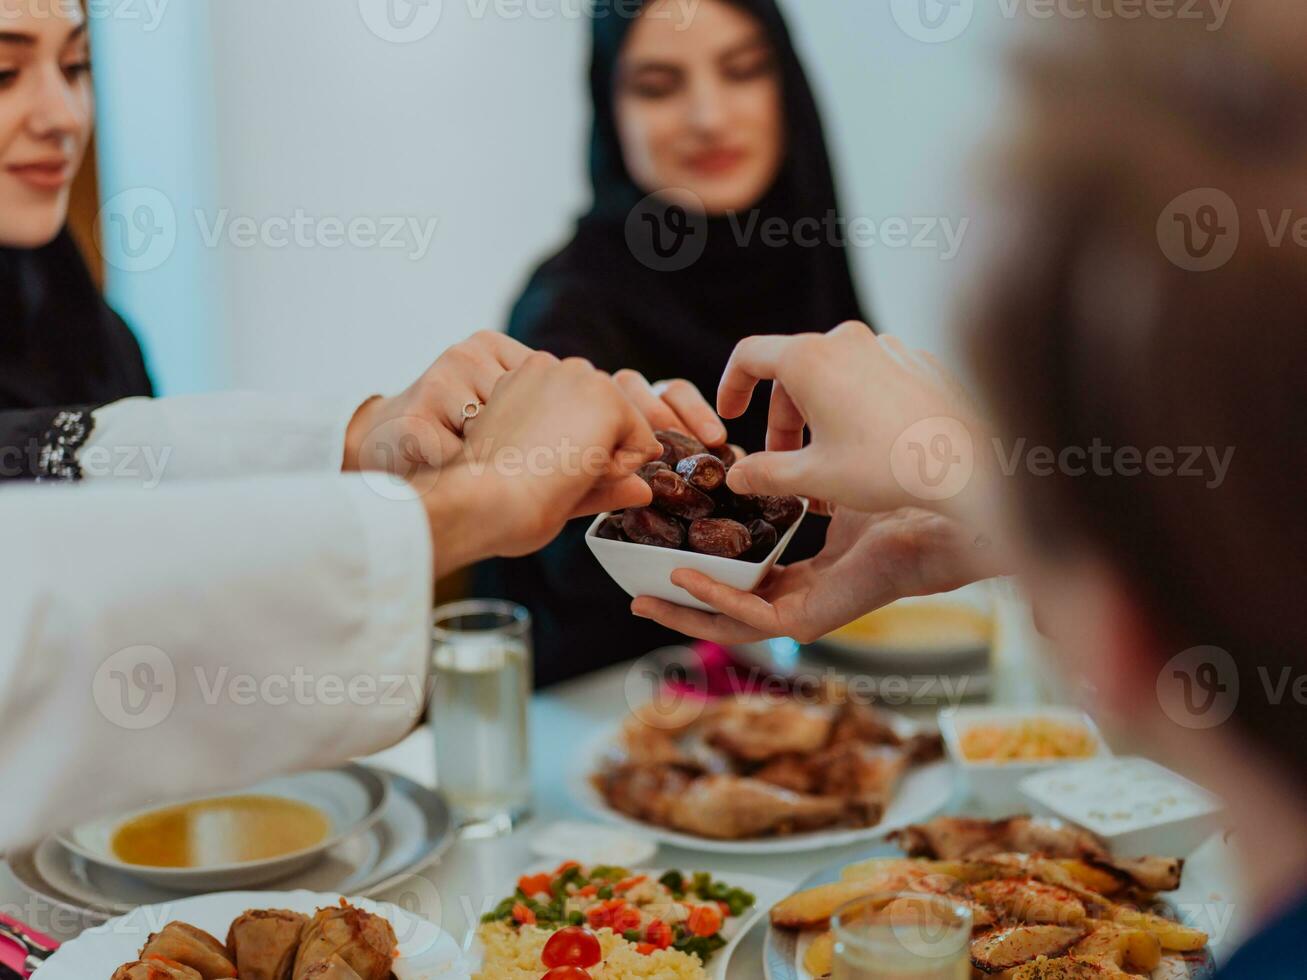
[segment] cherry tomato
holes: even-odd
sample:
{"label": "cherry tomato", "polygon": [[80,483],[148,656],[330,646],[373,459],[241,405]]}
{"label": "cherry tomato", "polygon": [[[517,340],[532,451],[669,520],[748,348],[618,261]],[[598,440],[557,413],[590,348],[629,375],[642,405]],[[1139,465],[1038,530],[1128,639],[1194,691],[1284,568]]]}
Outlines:
{"label": "cherry tomato", "polygon": [[541,980],[592,980],[590,973],[580,967],[570,966],[562,966],[551,969],[542,976]]}
{"label": "cherry tomato", "polygon": [[546,967],[589,967],[598,964],[602,959],[601,945],[597,937],[587,929],[576,925],[558,930],[547,940],[542,953],[542,961]]}

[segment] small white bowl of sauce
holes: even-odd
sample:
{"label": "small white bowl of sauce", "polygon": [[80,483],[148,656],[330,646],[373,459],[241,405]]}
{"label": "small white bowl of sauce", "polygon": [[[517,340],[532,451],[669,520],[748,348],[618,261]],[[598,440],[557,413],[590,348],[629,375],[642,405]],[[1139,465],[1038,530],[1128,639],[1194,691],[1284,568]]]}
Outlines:
{"label": "small white bowl of sauce", "polygon": [[369,828],[381,815],[389,795],[389,784],[379,775],[358,765],[271,779],[236,793],[190,799],[84,824],[56,836],[62,846],[89,861],[176,890],[209,891],[256,885],[291,875],[313,864],[338,843]]}

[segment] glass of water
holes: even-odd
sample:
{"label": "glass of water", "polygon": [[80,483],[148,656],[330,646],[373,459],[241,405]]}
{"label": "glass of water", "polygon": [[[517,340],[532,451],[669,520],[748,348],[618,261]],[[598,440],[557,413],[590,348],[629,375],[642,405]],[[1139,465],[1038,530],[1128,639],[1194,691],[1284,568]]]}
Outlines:
{"label": "glass of water", "polygon": [[490,837],[508,833],[530,813],[530,777],[528,735],[528,707],[532,685],[531,619],[527,610],[513,603],[496,600],[471,600],[442,606],[434,613],[432,693],[430,716],[435,745],[437,785],[448,800],[464,837]]}
{"label": "glass of water", "polygon": [[968,907],[938,895],[910,893],[894,893],[868,896],[849,903],[838,910],[832,921],[835,940],[833,980],[968,980],[972,976],[969,948],[972,929],[972,914]]}

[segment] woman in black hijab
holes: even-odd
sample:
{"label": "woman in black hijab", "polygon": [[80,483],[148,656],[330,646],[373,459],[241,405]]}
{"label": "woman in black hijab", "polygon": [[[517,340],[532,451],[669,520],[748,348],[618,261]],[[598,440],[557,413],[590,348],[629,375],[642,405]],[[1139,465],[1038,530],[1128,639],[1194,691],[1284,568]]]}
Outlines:
{"label": "woman in black hijab", "polygon": [[[632,367],[651,380],[683,378],[711,397],[734,346],[748,334],[824,331],[845,320],[864,320],[839,232],[836,189],[816,103],[776,0],[706,0],[687,6],[668,0],[649,0],[639,7],[623,0],[603,0],[594,6],[591,81],[594,116],[591,157],[594,206],[580,219],[573,241],[536,271],[512,313],[509,334],[529,346],[563,356],[583,356],[609,372]],[[629,614],[629,598],[598,568],[583,543],[585,527],[578,522],[541,554],[482,568],[476,590],[527,604],[536,618],[537,678],[544,685],[681,640],[675,633]],[[764,448],[767,406],[761,405],[731,425],[730,440],[752,451]],[[809,556],[819,549],[826,522],[812,519],[787,555],[791,559]]]}
{"label": "woman in black hijab", "polygon": [[0,480],[63,476],[71,454],[58,453],[60,442],[78,438],[89,410],[128,397],[153,395],[152,387],[138,343],[128,327],[105,303],[69,233],[63,230],[51,244],[35,249],[0,249],[0,454]]}

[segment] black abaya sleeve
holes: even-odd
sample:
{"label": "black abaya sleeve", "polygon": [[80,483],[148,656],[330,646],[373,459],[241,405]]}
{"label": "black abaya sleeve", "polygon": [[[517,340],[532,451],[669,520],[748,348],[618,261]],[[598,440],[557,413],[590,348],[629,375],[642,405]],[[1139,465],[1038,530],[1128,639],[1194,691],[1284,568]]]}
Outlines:
{"label": "black abaya sleeve", "polygon": [[93,427],[92,406],[82,406],[0,411],[0,481],[31,480],[77,480],[81,474],[77,453],[90,435]]}

